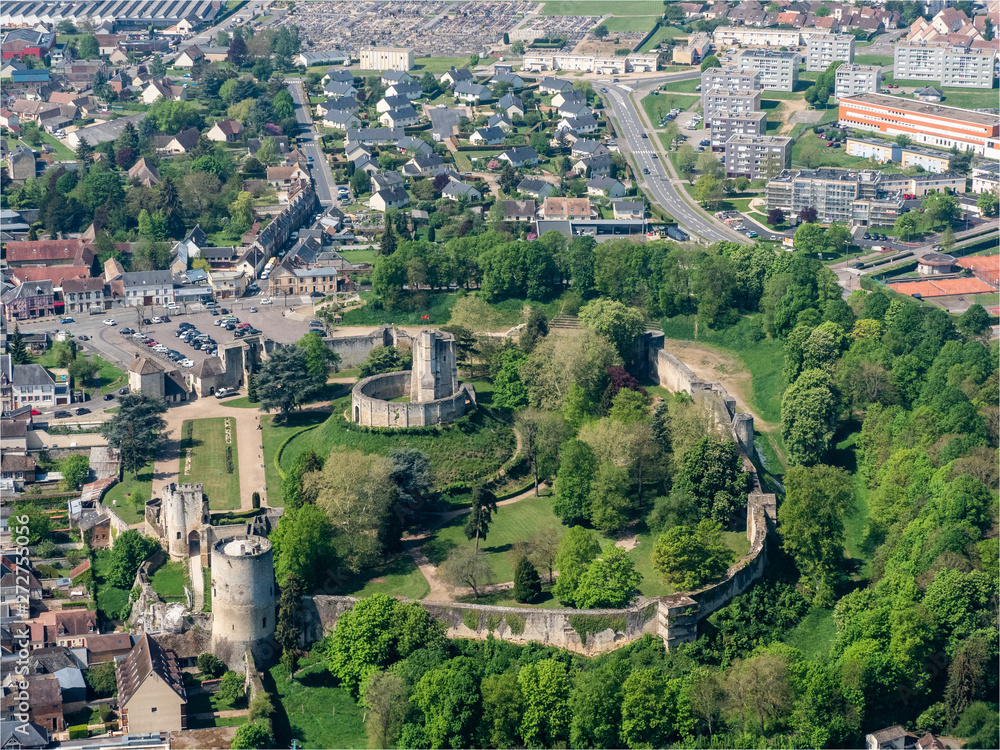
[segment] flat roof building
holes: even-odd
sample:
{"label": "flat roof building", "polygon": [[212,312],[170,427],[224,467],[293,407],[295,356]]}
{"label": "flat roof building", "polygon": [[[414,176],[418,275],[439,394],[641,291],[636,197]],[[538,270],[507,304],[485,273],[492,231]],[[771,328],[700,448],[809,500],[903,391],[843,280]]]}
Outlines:
{"label": "flat roof building", "polygon": [[414,48],[376,47],[365,47],[360,50],[360,68],[364,70],[382,71],[389,70],[407,71],[413,68],[414,62]]}
{"label": "flat roof building", "polygon": [[813,33],[808,36],[806,62],[808,71],[823,72],[834,62],[853,63],[855,51],[855,37],[850,34],[831,34]]}
{"label": "flat roof building", "polygon": [[768,181],[765,193],[768,210],[779,209],[794,217],[807,208],[814,208],[821,223],[839,222],[853,226],[892,226],[903,208],[902,191],[895,188],[889,190],[882,184],[883,174],[874,170],[855,170],[821,168],[813,170],[786,170]]}
{"label": "flat roof building", "polygon": [[737,57],[736,65],[739,70],[745,72],[756,72],[760,74],[760,84],[763,89],[793,92],[798,81],[798,54],[790,51],[785,52],[769,49],[751,49],[740,52]]}
{"label": "flat roof building", "polygon": [[894,76],[899,79],[932,81],[946,87],[993,89],[994,72],[997,56],[996,49],[971,48],[969,39],[956,43],[949,41],[901,41],[894,47]]}
{"label": "flat roof building", "polygon": [[703,93],[702,98],[702,110],[707,123],[719,113],[726,113],[732,116],[744,115],[759,111],[761,106],[762,91],[730,91],[719,87]]}
{"label": "flat roof building", "polygon": [[792,139],[787,137],[760,135],[733,135],[725,142],[725,167],[727,177],[734,178],[744,176],[752,180],[767,179],[778,174],[790,165]]}
{"label": "flat roof building", "polygon": [[733,136],[757,136],[764,135],[766,130],[766,113],[758,111],[750,112],[743,114],[732,114],[727,111],[716,112],[706,123],[711,131],[711,147],[713,151],[724,151],[726,142]]}
{"label": "flat roof building", "polygon": [[865,94],[855,97],[841,99],[839,103],[839,121],[842,126],[875,132],[891,138],[901,134],[907,136],[915,143],[949,149],[954,146],[961,150],[969,150],[992,159],[1000,159],[1000,115],[973,111],[879,94]]}
{"label": "flat roof building", "polygon": [[834,98],[837,102],[842,98],[857,96],[862,94],[878,92],[881,79],[880,67],[876,65],[861,65],[850,63],[846,63],[836,68]]}

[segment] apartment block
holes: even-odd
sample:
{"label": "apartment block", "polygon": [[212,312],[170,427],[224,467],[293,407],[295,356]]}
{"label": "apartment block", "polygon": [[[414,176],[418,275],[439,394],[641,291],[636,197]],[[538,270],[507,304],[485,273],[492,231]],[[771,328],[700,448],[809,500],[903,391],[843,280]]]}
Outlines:
{"label": "apartment block", "polygon": [[798,80],[798,54],[794,52],[785,52],[768,49],[753,49],[740,52],[737,57],[736,66],[742,72],[759,72],[761,87],[766,90],[773,90],[790,92],[794,90]]}
{"label": "apartment block", "polygon": [[[747,26],[720,26],[713,31],[713,39],[717,49],[732,45],[740,45],[746,47],[773,47],[777,48],[797,46],[802,43],[803,33],[797,29],[787,29],[759,28]],[[824,30],[809,29],[809,33],[822,34]]]}
{"label": "apartment block", "polygon": [[702,94],[703,114],[707,122],[719,114],[724,112],[732,116],[745,115],[760,111],[762,91],[746,92],[733,92],[717,88]]}
{"label": "apartment block", "polygon": [[713,89],[720,89],[735,92],[751,92],[762,89],[760,75],[752,71],[741,71],[734,67],[725,67],[721,68],[710,68],[702,72],[701,79],[701,90],[703,94]]}
{"label": "apartment block", "polygon": [[360,68],[364,70],[382,71],[389,70],[407,71],[413,68],[414,62],[414,50],[410,48],[370,47],[363,47],[360,51]]}
{"label": "apartment block", "polygon": [[1000,159],[1000,115],[973,111],[879,94],[865,94],[856,97],[841,99],[839,103],[839,121],[842,126],[879,133],[890,139],[901,134],[908,136],[913,143],[948,149],[954,146],[963,151],[967,149],[991,159]]}
{"label": "apartment block", "polygon": [[624,56],[586,55],[532,51],[525,54],[522,63],[522,70],[537,72],[565,70],[594,73],[605,75],[635,72],[652,72],[657,70],[659,57],[657,53],[633,53]]}
{"label": "apartment block", "polygon": [[996,163],[987,163],[972,169],[972,192],[977,193],[989,192],[997,190],[1000,185],[1000,164]]}
{"label": "apartment block", "polygon": [[845,145],[845,152],[849,155],[873,160],[882,163],[896,163],[903,167],[920,167],[928,173],[939,174],[947,172],[950,154],[944,151],[937,151],[911,146],[901,146],[893,142],[885,142],[868,140],[854,137],[849,137]]}
{"label": "apartment block", "polygon": [[995,50],[970,48],[967,43],[952,43],[944,41],[902,41],[894,48],[894,75],[897,79],[933,81],[947,87],[982,88],[989,89],[993,87],[994,71],[997,55]]}
{"label": "apartment block", "polygon": [[902,190],[888,189],[882,184],[882,172],[872,170],[860,171],[841,169],[822,168],[813,170],[786,170],[768,181],[766,188],[767,210],[780,209],[793,216],[810,207],[816,210],[820,223],[840,222],[854,226],[885,226],[893,224],[903,206]]}
{"label": "apartment block", "polygon": [[725,165],[727,177],[734,178],[744,176],[752,180],[765,179],[775,175],[786,169],[790,164],[792,139],[787,137],[759,135],[733,135],[725,142]]}
{"label": "apartment block", "polygon": [[855,96],[868,93],[878,93],[881,80],[880,67],[875,65],[862,65],[850,63],[842,65],[836,69],[834,98],[836,102],[842,98]]}
{"label": "apartment block", "polygon": [[766,130],[766,113],[758,111],[742,114],[732,114],[727,111],[720,111],[706,121],[711,133],[711,147],[713,151],[724,151],[726,142],[733,136],[746,136],[750,137],[764,135]]}
{"label": "apartment block", "polygon": [[815,33],[809,35],[807,39],[807,54],[806,58],[807,70],[821,72],[826,70],[833,62],[853,63],[855,51],[855,37],[850,34],[821,34]]}

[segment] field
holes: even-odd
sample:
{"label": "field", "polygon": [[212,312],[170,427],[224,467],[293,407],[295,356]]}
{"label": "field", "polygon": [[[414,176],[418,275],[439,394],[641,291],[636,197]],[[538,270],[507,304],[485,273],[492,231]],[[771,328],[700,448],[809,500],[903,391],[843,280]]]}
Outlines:
{"label": "field", "polygon": [[635,33],[640,33],[644,34],[649,32],[659,20],[659,16],[633,16],[631,17],[615,17],[609,18],[603,21],[604,26],[612,33],[620,32]]}
{"label": "field", "polygon": [[694,78],[685,80],[669,82],[660,87],[661,90],[678,93],[685,93],[700,96],[696,89],[700,84],[700,78]]}
{"label": "field", "polygon": [[894,59],[892,55],[858,55],[856,54],[853,61],[855,64],[889,66],[893,65]]}
{"label": "field", "polygon": [[[953,88],[941,88],[944,95],[943,105],[965,109],[978,109],[997,108],[1000,103],[1000,92],[996,89],[975,89]],[[886,84],[894,83],[906,87],[922,87],[930,84],[940,89],[939,83],[918,80],[894,79],[891,72],[886,74]],[[911,96],[905,96],[909,100]]]}
{"label": "field", "polygon": [[639,49],[640,52],[648,52],[654,50],[662,41],[681,36],[686,36],[687,32],[672,26],[661,26]]}
{"label": "field", "polygon": [[[469,66],[469,57],[430,57],[428,58],[418,58],[414,60],[414,67],[411,73],[415,73],[419,76],[426,72],[439,75],[445,73],[453,67],[458,68]],[[485,57],[480,59],[479,65],[489,65],[493,63],[493,58]]]}
{"label": "field", "polygon": [[430,592],[430,586],[409,554],[401,553],[382,564],[344,582],[335,589],[336,594],[364,598],[378,593],[417,599],[422,599]]}
{"label": "field", "polygon": [[600,16],[612,10],[615,16],[641,16],[658,15],[663,12],[663,4],[654,0],[620,0],[612,4],[599,3],[592,0],[557,0],[553,2],[545,2],[541,15],[559,16],[570,15]]}
{"label": "field", "polygon": [[[421,450],[429,456],[435,485],[441,487],[454,482],[469,482],[491,475],[515,452],[514,432],[505,424],[488,415],[482,410],[477,410],[453,425],[444,427],[433,434],[377,434],[354,428],[343,419],[343,412],[350,408],[350,398],[344,398],[333,402],[333,414],[318,428],[298,435],[287,444],[281,456],[281,468],[288,468],[299,454],[312,450],[324,458],[337,448],[355,450],[370,454],[388,455],[393,448],[409,447]],[[265,460],[272,460],[265,451]]]}
{"label": "field", "polygon": [[[205,495],[209,498],[210,510],[231,510],[240,508],[240,490],[237,439],[234,422],[231,432],[231,444],[226,444],[225,417],[208,419],[186,420],[182,426],[180,482],[200,482],[204,484]],[[185,457],[187,448],[192,448],[192,460],[188,471]],[[227,451],[230,447],[232,455],[232,472],[227,469]],[[193,429],[190,439],[188,429]]]}
{"label": "field", "polygon": [[133,478],[132,472],[127,471],[123,472],[123,480],[112,487],[104,496],[103,504],[112,508],[126,523],[133,524],[142,522],[144,517],[144,506],[151,498],[153,474],[153,467],[151,463],[139,471],[137,478]]}
{"label": "field", "polygon": [[105,581],[106,572],[111,562],[111,549],[98,550],[94,559],[93,573],[96,586],[96,600],[98,613],[108,619],[116,619],[124,606],[129,602],[129,591],[112,586]]}
{"label": "field", "polygon": [[352,263],[374,263],[376,256],[375,250],[341,250],[340,255],[346,260]]}
{"label": "field", "polygon": [[642,106],[654,127],[659,127],[659,123],[662,117],[670,112],[670,110],[677,107],[686,110],[699,101],[698,97],[672,94],[655,93],[642,98]]}
{"label": "field", "polygon": [[263,441],[266,482],[268,490],[268,505],[274,507],[280,507],[284,504],[281,490],[281,479],[273,458],[283,442],[302,429],[315,426],[323,423],[330,414],[326,411],[293,412],[284,422],[275,423],[276,417],[262,417]]}
{"label": "field", "polygon": [[[557,298],[544,302],[519,299],[510,299],[495,303],[479,302],[477,297],[461,292],[420,292],[420,299],[424,304],[413,304],[411,310],[389,310],[378,308],[371,304],[375,297],[373,292],[362,291],[360,297],[367,304],[343,313],[343,326],[374,326],[388,324],[403,326],[415,326],[460,324],[478,331],[492,330],[503,331],[524,321],[526,306],[540,307],[549,318],[560,313],[562,306],[561,299]],[[456,305],[463,296],[470,300],[456,310]],[[424,315],[430,316],[428,320],[423,319]]]}
{"label": "field", "polygon": [[151,582],[154,591],[165,601],[185,601],[184,587],[188,583],[187,576],[187,565],[183,562],[169,561],[154,572]]}
{"label": "field", "polygon": [[263,675],[265,687],[276,699],[275,736],[277,747],[291,747],[294,739],[296,746],[308,750],[327,748],[355,748],[368,746],[363,721],[364,711],[344,689],[336,686],[336,681],[323,663],[303,667],[298,673],[295,680],[290,680],[286,669],[278,664]]}

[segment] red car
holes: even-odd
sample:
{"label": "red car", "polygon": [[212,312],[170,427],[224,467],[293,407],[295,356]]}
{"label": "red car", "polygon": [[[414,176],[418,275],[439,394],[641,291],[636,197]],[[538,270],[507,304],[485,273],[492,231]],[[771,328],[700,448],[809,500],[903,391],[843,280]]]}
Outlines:
{"label": "red car", "polygon": [[159,343],[154,340],[150,339],[144,342],[147,347],[152,347]]}
{"label": "red car", "polygon": [[41,412],[40,411],[33,408],[32,408],[30,412],[31,416],[37,416],[41,414]]}
{"label": "red car", "polygon": [[832,141],[828,141],[826,145],[829,147],[833,146],[834,142]]}

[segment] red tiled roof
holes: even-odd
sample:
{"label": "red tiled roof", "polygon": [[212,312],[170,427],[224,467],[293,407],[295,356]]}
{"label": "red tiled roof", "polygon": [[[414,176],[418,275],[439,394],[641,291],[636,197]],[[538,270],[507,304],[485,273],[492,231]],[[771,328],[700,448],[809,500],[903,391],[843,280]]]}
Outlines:
{"label": "red tiled roof", "polygon": [[8,263],[24,263],[63,260],[72,261],[72,265],[90,265],[94,256],[88,245],[79,239],[62,240],[16,241],[7,242],[7,257]]}
{"label": "red tiled roof", "polygon": [[19,283],[35,283],[39,281],[49,281],[58,286],[65,281],[86,279],[90,273],[90,268],[83,266],[53,266],[49,267],[33,267],[12,269],[12,275]]}

